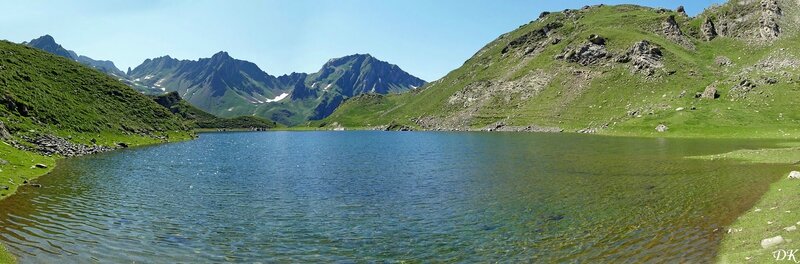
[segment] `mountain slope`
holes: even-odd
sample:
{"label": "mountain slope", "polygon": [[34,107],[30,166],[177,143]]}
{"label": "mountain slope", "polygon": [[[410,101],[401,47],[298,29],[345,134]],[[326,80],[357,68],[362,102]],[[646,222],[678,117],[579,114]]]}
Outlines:
{"label": "mountain slope", "polygon": [[276,127],[276,123],[271,121],[265,120],[261,118],[249,116],[244,116],[232,118],[220,118],[199,109],[193,106],[183,99],[175,92],[171,92],[166,94],[157,96],[151,96],[158,104],[168,109],[174,114],[178,115],[186,121],[188,127],[206,129],[268,129]]}
{"label": "mountain slope", "polygon": [[[797,84],[800,80],[796,29],[798,14],[796,1],[752,1],[736,1],[713,7],[697,17],[691,18],[680,12],[629,5],[588,7],[578,10],[542,14],[539,19],[501,36],[479,51],[462,66],[441,79],[409,94],[386,96],[363,96],[349,100],[321,124],[337,124],[353,127],[385,126],[394,123],[425,129],[464,130],[535,130],[555,128],[576,132],[643,135],[647,134],[698,135],[783,137],[798,132],[794,125],[800,120],[800,112],[796,111]],[[669,132],[659,133],[654,129],[663,123]]]}
{"label": "mountain slope", "polygon": [[425,82],[403,71],[397,66],[379,60],[369,55],[354,55],[331,60],[323,66],[319,72],[313,74],[297,73],[276,77],[266,73],[250,62],[235,59],[225,52],[220,52],[209,58],[195,61],[174,59],[168,56],[147,60],[130,72],[131,85],[146,93],[161,93],[169,91],[176,91],[191,104],[214,115],[225,117],[246,116],[258,116],[289,125],[299,124],[310,119],[321,119],[332,113],[344,99],[363,93],[379,93],[383,94],[404,92],[422,86]]}
{"label": "mountain slope", "polygon": [[174,59],[168,56],[147,60],[141,65],[133,69],[130,76],[135,81],[153,89],[160,89],[164,91],[177,91],[180,95],[194,106],[219,116],[230,116],[249,115],[241,111],[232,111],[238,106],[247,106],[261,104],[272,100],[287,91],[277,82],[277,78],[266,73],[250,62],[234,59],[225,52],[220,52],[209,58],[199,59],[198,61],[180,60]]}
{"label": "mountain slope", "polygon": [[56,42],[52,36],[48,35],[44,35],[29,42],[23,43],[28,46],[40,49],[56,55],[76,61],[105,73],[121,77],[125,76],[126,74],[117,68],[112,61],[97,60],[84,56],[79,55],[73,51],[66,49]]}

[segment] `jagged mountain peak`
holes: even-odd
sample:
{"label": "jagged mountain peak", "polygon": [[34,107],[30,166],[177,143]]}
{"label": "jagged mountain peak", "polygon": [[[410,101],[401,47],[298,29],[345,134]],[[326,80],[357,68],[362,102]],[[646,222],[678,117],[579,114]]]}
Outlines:
{"label": "jagged mountain peak", "polygon": [[55,41],[55,39],[51,35],[47,34],[32,40],[26,43],[26,45],[46,51],[53,54],[74,60],[78,58],[72,54],[75,54],[66,49]]}

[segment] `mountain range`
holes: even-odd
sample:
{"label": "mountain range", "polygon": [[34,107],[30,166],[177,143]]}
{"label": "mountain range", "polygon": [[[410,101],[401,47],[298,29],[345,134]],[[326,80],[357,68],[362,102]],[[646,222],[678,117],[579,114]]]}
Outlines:
{"label": "mountain range", "polygon": [[418,90],[400,95],[364,95],[348,100],[326,119],[314,124],[319,126],[372,127],[441,130],[559,131],[624,135],[640,135],[784,137],[798,131],[800,116],[796,110],[800,84],[800,3],[794,0],[763,0],[759,1],[732,1],[712,6],[697,16],[688,16],[683,7],[674,9],[654,8],[631,5],[599,5],[540,14],[535,20],[500,36],[478,51],[459,68]]}
{"label": "mountain range", "polygon": [[45,35],[22,44],[43,50],[56,55],[64,57],[96,69],[102,72],[118,77],[123,77],[127,75],[116,67],[113,62],[105,60],[95,60],[89,57],[80,55],[73,51],[66,49],[56,42],[52,36],[48,35]]}
{"label": "mountain range", "polygon": [[226,52],[219,52],[210,57],[196,60],[181,60],[166,56],[146,60],[140,65],[126,72],[118,70],[112,62],[94,60],[85,56],[80,56],[58,44],[51,36],[46,35],[23,44],[74,60],[109,74],[143,93],[156,95],[171,92],[176,92],[193,106],[221,117],[254,116],[263,117],[287,125],[296,125],[309,120],[315,120],[327,117],[346,99],[365,93],[386,94],[406,92],[424,86],[426,82],[404,71],[398,66],[379,60],[368,54],[357,54],[329,60],[317,73],[295,73],[279,76],[270,75],[251,62],[233,58]]}

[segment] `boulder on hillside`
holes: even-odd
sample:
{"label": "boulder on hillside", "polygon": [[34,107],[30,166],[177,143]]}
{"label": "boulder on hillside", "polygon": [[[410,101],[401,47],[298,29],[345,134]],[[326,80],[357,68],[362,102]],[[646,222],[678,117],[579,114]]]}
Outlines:
{"label": "boulder on hillside", "polygon": [[606,43],[606,39],[603,37],[598,35],[592,34],[591,34],[588,39],[592,44],[604,46]]}
{"label": "boulder on hillside", "polygon": [[664,124],[660,124],[656,127],[656,131],[662,133],[668,131],[669,128],[665,125]]}
{"label": "boulder on hillside", "polygon": [[790,179],[800,179],[800,171],[794,171],[790,172],[790,173],[788,177]]}
{"label": "boulder on hillside", "polygon": [[700,96],[701,99],[710,99],[712,100],[718,98],[719,96],[716,83],[715,83],[706,87],[702,94]]}

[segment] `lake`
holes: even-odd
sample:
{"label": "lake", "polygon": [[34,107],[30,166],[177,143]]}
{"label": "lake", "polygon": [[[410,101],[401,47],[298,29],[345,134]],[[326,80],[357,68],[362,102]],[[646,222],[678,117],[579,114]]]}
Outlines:
{"label": "lake", "polygon": [[632,138],[561,134],[407,132],[360,132],[305,132],[207,133],[193,141],[130,149],[60,161],[54,172],[37,180],[44,188],[23,187],[18,193],[0,202],[0,240],[24,263],[64,263],[281,262],[390,262],[407,260],[430,262],[712,262],[726,227],[757,201],[770,185],[790,169],[782,165],[747,165],[726,161],[701,161],[683,157],[721,153],[737,149],[775,146],[774,141]]}

